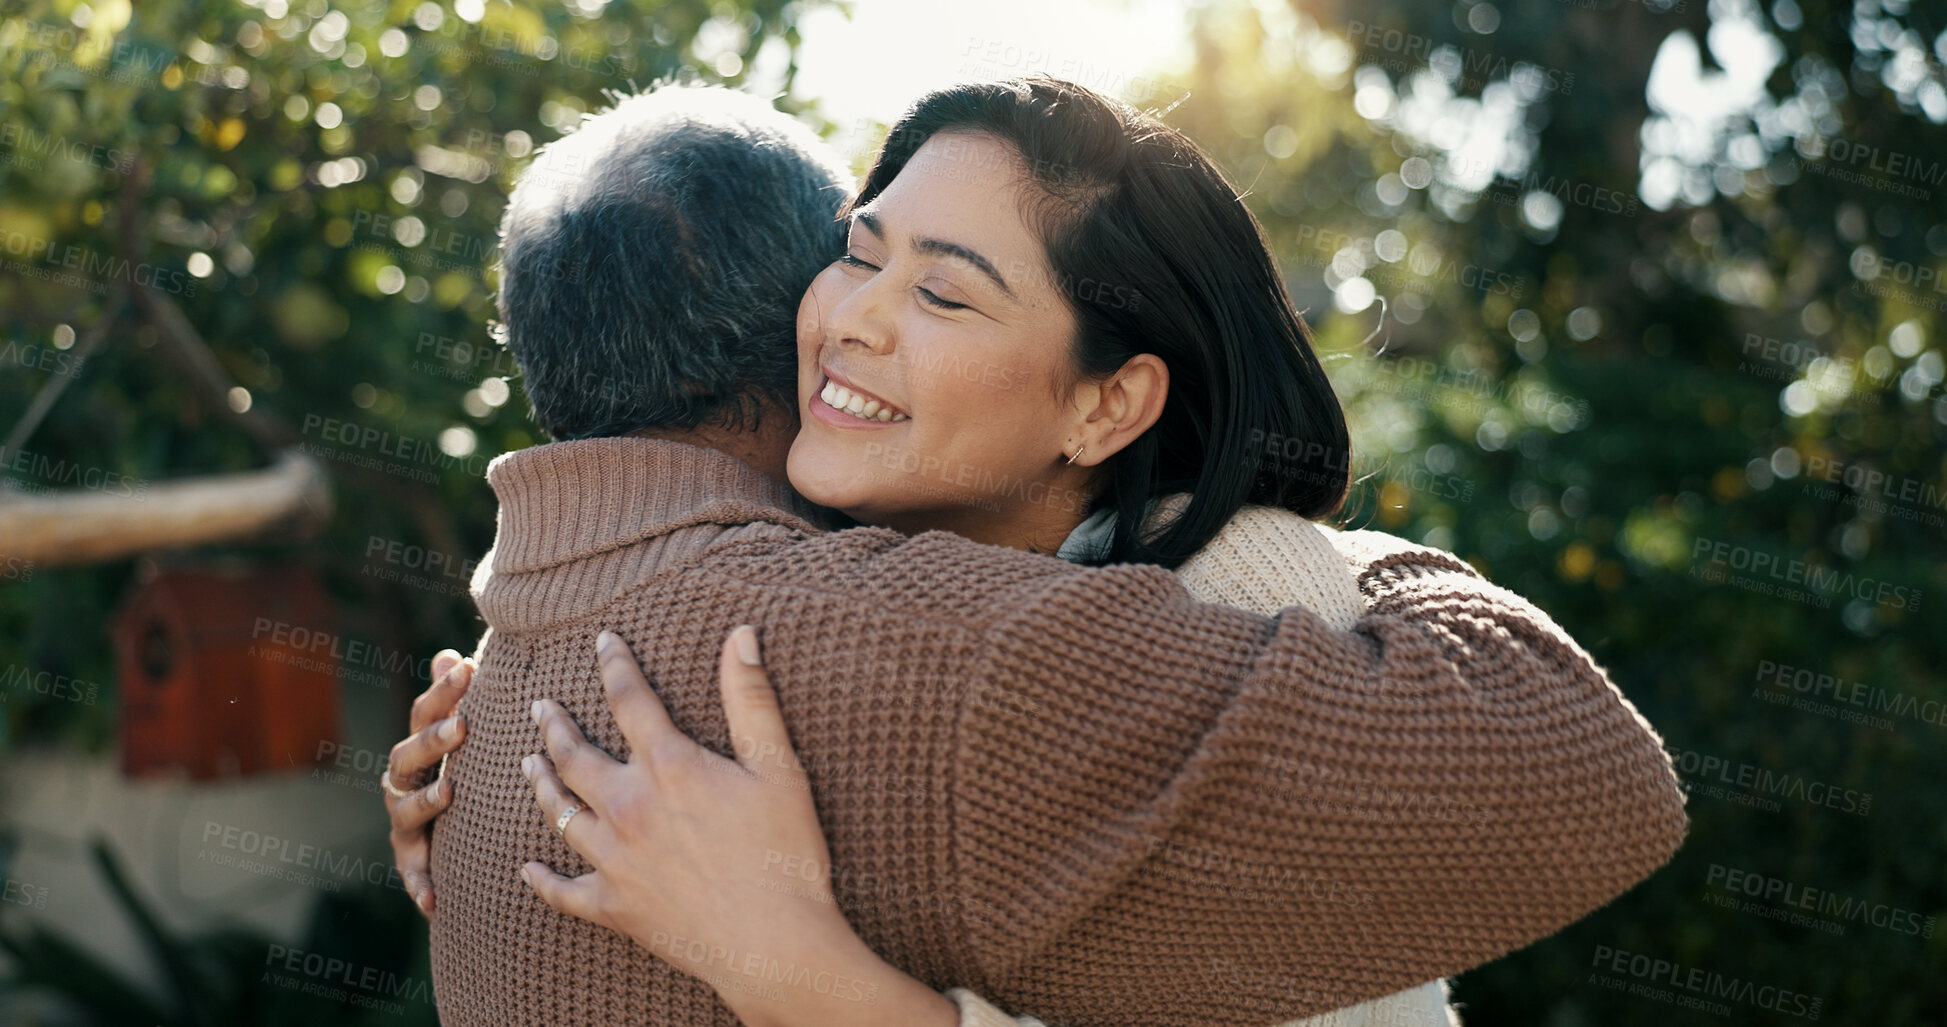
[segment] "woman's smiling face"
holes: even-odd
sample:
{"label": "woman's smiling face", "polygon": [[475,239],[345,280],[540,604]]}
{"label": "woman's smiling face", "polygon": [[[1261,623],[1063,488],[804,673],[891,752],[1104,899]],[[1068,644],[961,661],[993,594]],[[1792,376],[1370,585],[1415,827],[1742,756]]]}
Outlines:
{"label": "woman's smiling face", "polygon": [[944,528],[982,541],[1050,548],[1085,514],[1088,466],[1064,463],[1075,450],[1080,425],[1070,389],[1076,320],[1054,284],[1040,235],[1023,217],[1033,202],[1045,202],[1014,147],[984,133],[941,132],[925,142],[884,191],[852,215],[846,256],[817,276],[801,303],[798,333],[801,430],[788,455],[789,480],[804,497],[862,520],[908,532]]}

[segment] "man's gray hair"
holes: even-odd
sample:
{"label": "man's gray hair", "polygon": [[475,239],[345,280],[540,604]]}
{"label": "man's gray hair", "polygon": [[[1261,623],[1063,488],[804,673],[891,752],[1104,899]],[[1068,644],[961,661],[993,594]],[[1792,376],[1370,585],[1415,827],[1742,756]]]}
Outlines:
{"label": "man's gray hair", "polygon": [[536,421],[552,438],[563,440],[622,435],[646,429],[685,430],[712,423],[739,430],[753,426],[759,401],[769,398],[795,408],[795,321],[800,299],[814,276],[842,253],[844,230],[835,217],[852,192],[852,178],[834,151],[806,126],[756,97],[720,87],[669,86],[622,98],[540,152],[522,175],[503,215],[499,300],[502,338],[522,370]]}

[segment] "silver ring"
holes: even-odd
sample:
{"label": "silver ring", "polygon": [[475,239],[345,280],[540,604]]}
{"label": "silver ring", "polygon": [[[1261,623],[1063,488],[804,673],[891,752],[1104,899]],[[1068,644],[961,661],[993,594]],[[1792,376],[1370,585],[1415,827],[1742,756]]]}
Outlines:
{"label": "silver ring", "polygon": [[569,805],[558,817],[555,823],[555,829],[559,838],[565,842],[565,828],[572,817],[582,811],[583,807],[579,805]]}
{"label": "silver ring", "polygon": [[393,798],[402,800],[410,798],[414,792],[400,790],[391,783],[389,767],[381,776],[381,785],[385,792]]}

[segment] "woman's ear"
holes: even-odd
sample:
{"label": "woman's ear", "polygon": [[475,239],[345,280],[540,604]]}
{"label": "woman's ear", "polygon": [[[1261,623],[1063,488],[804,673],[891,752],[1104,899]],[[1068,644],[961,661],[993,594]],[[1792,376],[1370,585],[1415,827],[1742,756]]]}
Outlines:
{"label": "woman's ear", "polygon": [[1130,358],[1118,371],[1098,384],[1089,386],[1095,393],[1093,407],[1086,414],[1081,430],[1086,448],[1078,463],[1093,466],[1107,460],[1152,427],[1160,417],[1168,396],[1170,381],[1167,365],[1155,354],[1143,353]]}

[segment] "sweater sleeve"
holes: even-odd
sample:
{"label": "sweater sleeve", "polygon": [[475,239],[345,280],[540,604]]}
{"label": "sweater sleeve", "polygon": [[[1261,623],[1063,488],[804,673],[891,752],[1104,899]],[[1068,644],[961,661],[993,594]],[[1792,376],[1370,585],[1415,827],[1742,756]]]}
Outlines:
{"label": "sweater sleeve", "polygon": [[1173,985],[1141,994],[1156,1023],[1271,1023],[1354,1004],[1483,963],[1556,931],[1612,899],[1669,859],[1686,831],[1682,794],[1656,734],[1582,649],[1530,603],[1485,581],[1453,556],[1374,533],[1352,531],[1330,539],[1357,570],[1368,613],[1349,631],[1336,631],[1310,611],[1291,607],[1272,620],[1192,601],[1164,571],[1127,566],[1051,578],[984,634],[979,672],[985,688],[1021,700],[962,708],[951,793],[954,873],[979,906],[1002,914],[965,924],[982,980],[967,982],[1003,1008],[1030,1009],[1064,1025],[1106,1024],[1101,1010],[1127,1007],[1132,974],[1157,972]]}

